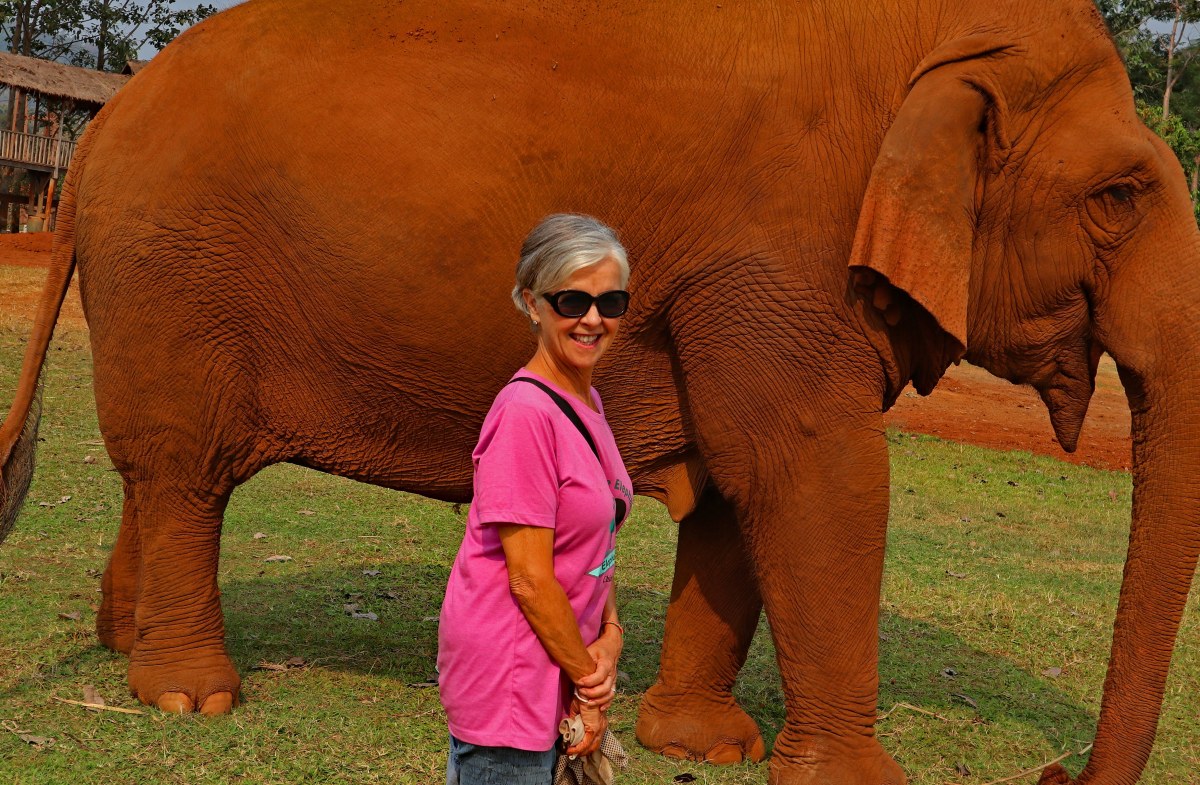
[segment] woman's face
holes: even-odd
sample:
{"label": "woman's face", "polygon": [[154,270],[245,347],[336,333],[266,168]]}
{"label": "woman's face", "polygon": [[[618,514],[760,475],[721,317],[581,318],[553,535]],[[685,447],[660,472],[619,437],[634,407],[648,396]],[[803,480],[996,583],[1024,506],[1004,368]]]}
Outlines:
{"label": "woman's face", "polygon": [[[594,302],[586,314],[575,319],[560,316],[543,296],[534,296],[528,288],[523,295],[535,321],[539,323],[539,345],[554,365],[568,371],[590,373],[617,333],[620,319],[601,317]],[[617,262],[610,257],[576,272],[549,293],[571,290],[584,291],[594,296],[621,288],[620,269]]]}

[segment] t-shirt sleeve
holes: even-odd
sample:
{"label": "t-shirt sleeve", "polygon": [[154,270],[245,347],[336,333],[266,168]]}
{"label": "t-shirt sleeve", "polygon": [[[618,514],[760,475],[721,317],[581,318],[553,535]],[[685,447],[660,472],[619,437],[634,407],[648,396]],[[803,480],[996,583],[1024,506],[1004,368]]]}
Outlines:
{"label": "t-shirt sleeve", "polygon": [[509,523],[554,528],[556,519],[559,487],[555,434],[547,413],[518,401],[507,401],[491,413],[482,431],[475,455],[476,459],[473,507],[480,524]]}

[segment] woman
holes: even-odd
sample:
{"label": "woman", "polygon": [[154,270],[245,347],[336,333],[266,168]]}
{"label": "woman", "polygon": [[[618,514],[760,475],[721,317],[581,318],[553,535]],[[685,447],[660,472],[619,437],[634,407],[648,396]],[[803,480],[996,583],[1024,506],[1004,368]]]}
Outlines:
{"label": "woman", "polygon": [[566,752],[587,755],[598,747],[607,725],[605,712],[615,693],[616,666],[625,633],[618,620],[612,584],[616,533],[632,502],[631,485],[591,381],[593,369],[614,338],[628,303],[626,254],[612,230],[589,216],[553,214],[541,222],[524,241],[512,296],[519,310],[528,316],[538,339],[536,353],[498,394],[486,418],[474,453],[474,495],[464,538],[451,573],[439,622],[439,687],[451,734],[448,784],[550,785],[555,758],[559,720],[578,713],[587,729],[584,740]]}

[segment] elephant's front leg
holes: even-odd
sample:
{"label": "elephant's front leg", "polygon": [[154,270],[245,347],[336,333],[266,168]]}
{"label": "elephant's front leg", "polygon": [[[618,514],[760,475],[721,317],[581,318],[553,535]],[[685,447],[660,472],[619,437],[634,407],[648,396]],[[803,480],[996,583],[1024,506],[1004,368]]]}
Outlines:
{"label": "elephant's front leg", "polygon": [[760,616],[762,604],[732,507],[712,489],[705,493],[695,511],[680,524],[675,572],[657,681],[645,695],[638,713],[637,738],[645,747],[668,756],[717,763],[735,763],[747,758],[759,762],[765,754],[762,736],[757,725],[734,700],[731,689],[744,662]]}
{"label": "elephant's front leg", "polygon": [[770,781],[778,785],[900,785],[906,781],[902,771],[875,738],[878,686],[878,618],[888,505],[886,444],[877,426],[863,423],[821,433],[791,433],[767,451],[760,451],[751,469],[755,476],[734,482],[743,529],[757,574],[777,652],[786,701],[786,723],[774,744]]}
{"label": "elephant's front leg", "polygon": [[151,487],[144,484],[138,487],[137,500],[141,553],[141,577],[134,617],[135,631],[128,674],[131,691],[143,702],[173,712],[227,713],[237,701],[241,681],[224,647],[224,626],[217,585],[217,568],[221,522],[227,497],[184,492],[172,487]]}
{"label": "elephant's front leg", "polygon": [[[685,366],[701,451],[717,488],[735,507],[775,642],[784,691],[787,720],[774,745],[770,781],[778,785],[899,785],[906,781],[901,769],[880,745],[874,733],[878,685],[878,617],[888,506],[888,459],[879,414],[867,404],[869,390],[855,391],[855,379],[833,379],[829,358],[796,358],[792,347],[780,346],[780,357],[743,359],[740,368],[716,364],[701,354]],[[837,360],[852,367],[855,358],[843,356]],[[828,369],[819,376],[810,371],[814,368]]]}

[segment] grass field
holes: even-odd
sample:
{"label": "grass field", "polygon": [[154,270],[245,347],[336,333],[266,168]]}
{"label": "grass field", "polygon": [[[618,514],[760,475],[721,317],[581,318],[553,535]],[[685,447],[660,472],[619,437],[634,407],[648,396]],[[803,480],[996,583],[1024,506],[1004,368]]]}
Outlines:
{"label": "grass field", "polygon": [[[226,517],[220,575],[231,654],[244,677],[244,706],[225,719],[92,712],[54,699],[82,700],[88,685],[114,706],[138,708],[125,687],[125,659],[99,646],[93,631],[100,573],[116,534],[121,501],[119,482],[100,445],[91,394],[86,332],[60,328],[47,370],[38,472],[22,520],[0,551],[0,783],[436,783],[442,780],[447,736],[433,677],[439,600],[465,519],[465,510],[288,466],[273,467],[237,491]],[[881,712],[903,703],[878,723],[882,741],[918,783],[987,783],[1086,745],[1093,734],[1124,555],[1131,489],[1128,475],[1083,469],[1021,453],[995,453],[912,435],[892,433],[893,501],[881,629]],[[633,757],[625,784],[666,783],[688,771],[701,783],[762,783],[767,766],[712,767],[664,760],[637,747],[633,734],[637,700],[654,680],[671,571],[676,529],[658,505],[641,498],[619,544],[619,602],[629,630],[622,693],[613,711],[614,725]],[[1193,783],[1200,768],[1200,638],[1195,590],[1173,666],[1158,742],[1144,783]],[[738,687],[739,696],[771,741],[783,722],[778,676],[765,620]],[[0,401],[10,401],[27,329],[13,314],[0,314]],[[378,615],[378,621],[350,618],[343,608],[350,602]],[[255,669],[260,662],[280,664],[298,656],[304,664],[285,670]],[[1065,764],[1077,772],[1084,759],[1072,756]]]}

